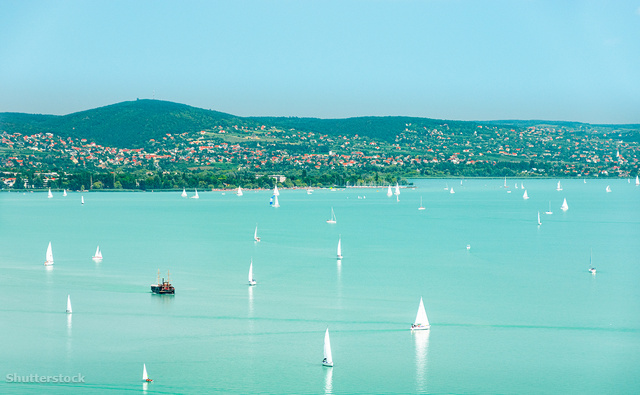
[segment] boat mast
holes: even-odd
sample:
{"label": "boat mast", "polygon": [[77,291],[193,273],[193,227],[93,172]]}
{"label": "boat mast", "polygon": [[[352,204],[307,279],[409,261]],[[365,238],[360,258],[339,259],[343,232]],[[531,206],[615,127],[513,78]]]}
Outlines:
{"label": "boat mast", "polygon": [[160,271],[158,268],[157,275],[157,284],[160,284]]}

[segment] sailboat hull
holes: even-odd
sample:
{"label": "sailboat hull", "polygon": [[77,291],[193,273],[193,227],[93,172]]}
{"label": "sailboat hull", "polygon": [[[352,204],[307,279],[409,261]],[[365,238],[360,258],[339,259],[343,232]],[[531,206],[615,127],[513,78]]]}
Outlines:
{"label": "sailboat hull", "polygon": [[411,330],[428,330],[430,329],[430,325],[412,325]]}
{"label": "sailboat hull", "polygon": [[333,363],[331,363],[323,362],[322,365],[326,367],[333,367]]}

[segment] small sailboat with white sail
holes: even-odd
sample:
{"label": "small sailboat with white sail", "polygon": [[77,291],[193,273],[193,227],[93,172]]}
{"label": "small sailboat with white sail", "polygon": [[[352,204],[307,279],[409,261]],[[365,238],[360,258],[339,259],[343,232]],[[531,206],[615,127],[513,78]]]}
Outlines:
{"label": "small sailboat with white sail", "polygon": [[277,185],[278,184],[276,184],[273,191],[273,195],[277,197],[278,195],[279,197],[279,191]]}
{"label": "small sailboat with white sail", "polygon": [[551,201],[549,201],[549,209],[546,213],[545,211],[545,214],[550,215],[554,214],[553,213],[551,209]]}
{"label": "small sailboat with white sail", "polygon": [[423,300],[421,296],[419,307],[415,320],[411,327],[412,330],[426,330],[430,329],[430,325],[428,319],[424,306]]}
{"label": "small sailboat with white sail", "polygon": [[596,269],[593,265],[592,260],[592,250],[590,251],[590,255],[589,272],[593,275],[597,274],[596,273]]}
{"label": "small sailboat with white sail", "polygon": [[323,350],[324,358],[322,362],[322,365],[328,367],[333,367],[333,362],[331,348],[329,333],[328,328],[327,328],[325,333],[324,342],[324,346]]}
{"label": "small sailboat with white sail", "polygon": [[275,208],[276,208],[280,207],[278,199],[278,196],[276,195],[273,196],[272,206]]}
{"label": "small sailboat with white sail", "polygon": [[254,233],[254,241],[256,242],[260,242],[260,237],[258,237],[257,232],[258,225],[256,224],[255,230]]}
{"label": "small sailboat with white sail", "polygon": [[248,276],[248,282],[250,286],[252,286],[256,285],[257,282],[256,281],[253,277],[253,265],[252,258],[251,261]]}
{"label": "small sailboat with white sail", "polygon": [[418,209],[419,210],[425,210],[425,207],[423,205],[422,197],[421,195],[420,201],[420,205]]}
{"label": "small sailboat with white sail", "polygon": [[518,189],[518,185],[516,181],[514,188],[515,186],[515,189]]}
{"label": "small sailboat with white sail", "polygon": [[341,248],[341,237],[339,237],[339,239],[337,247],[337,259],[339,260],[343,258]]}
{"label": "small sailboat with white sail", "polygon": [[237,196],[243,196],[243,193],[241,187],[238,187],[237,194],[236,192]]}
{"label": "small sailboat with white sail", "polygon": [[399,196],[400,194],[400,190],[398,182],[395,187],[395,192],[394,192],[396,196]]}
{"label": "small sailboat with white sail", "polygon": [[81,204],[84,205],[85,203],[84,198],[85,197],[81,196]]}
{"label": "small sailboat with white sail", "polygon": [[637,175],[635,180],[635,184],[636,186],[640,186],[640,179],[638,175]]}
{"label": "small sailboat with white sail", "polygon": [[566,198],[565,197],[562,205],[561,208],[563,211],[567,211],[569,209]]}
{"label": "small sailboat with white sail", "polygon": [[146,364],[143,364],[143,373],[142,380],[146,382],[152,382],[153,380],[149,378],[146,367]]}
{"label": "small sailboat with white sail", "polygon": [[67,315],[72,313],[72,308],[70,299],[70,295],[68,295],[66,310]]}
{"label": "small sailboat with white sail", "polygon": [[563,189],[561,185],[561,182],[559,181],[557,182],[557,186],[556,190],[558,191],[562,191]]}
{"label": "small sailboat with white sail", "polygon": [[52,251],[52,246],[51,242],[50,242],[46,251],[46,259],[44,263],[45,266],[50,266],[54,264],[54,261]]}
{"label": "small sailboat with white sail", "polygon": [[188,196],[186,190],[186,188],[183,188],[183,193],[182,191],[181,197],[186,198]]}
{"label": "small sailboat with white sail", "polygon": [[503,189],[504,187],[505,189],[508,188],[507,183],[506,176],[504,179]]}
{"label": "small sailboat with white sail", "polygon": [[525,200],[529,199],[529,197],[527,193],[527,190],[525,190],[523,195],[523,199]]}
{"label": "small sailboat with white sail", "polygon": [[199,195],[198,194],[197,189],[195,189],[195,193],[194,196],[191,196],[192,199],[199,199]]}
{"label": "small sailboat with white sail", "polygon": [[51,193],[51,188],[49,188],[48,191],[48,196],[46,197],[50,198],[53,198],[52,191]]}
{"label": "small sailboat with white sail", "polygon": [[610,193],[611,191],[611,189],[609,185],[607,185],[606,190],[607,193]]}
{"label": "small sailboat with white sail", "polygon": [[331,211],[331,218],[328,220],[325,221],[330,224],[335,224],[337,222],[336,217],[332,206]]}
{"label": "small sailboat with white sail", "polygon": [[455,192],[453,187],[451,187],[449,191],[450,194],[454,194]]}
{"label": "small sailboat with white sail", "polygon": [[63,196],[66,197],[67,195],[66,189],[64,189],[63,192]]}
{"label": "small sailboat with white sail", "polygon": [[389,184],[387,192],[387,197],[391,197],[393,193],[392,192],[391,186]]}
{"label": "small sailboat with white sail", "polygon": [[540,213],[538,210],[537,223],[539,225],[541,225]]}
{"label": "small sailboat with white sail", "polygon": [[96,251],[95,255],[91,258],[95,261],[102,261],[103,257],[99,247],[98,245]]}
{"label": "small sailboat with white sail", "polygon": [[308,188],[306,191],[307,195],[311,195],[313,193],[313,189],[312,188]]}

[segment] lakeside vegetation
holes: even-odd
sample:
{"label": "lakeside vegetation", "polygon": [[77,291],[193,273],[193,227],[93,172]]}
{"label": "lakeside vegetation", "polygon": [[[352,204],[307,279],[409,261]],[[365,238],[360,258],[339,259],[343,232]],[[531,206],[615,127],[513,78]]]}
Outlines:
{"label": "lakeside vegetation", "polygon": [[282,187],[406,184],[409,177],[633,177],[638,174],[640,153],[640,125],[594,125],[572,122],[523,121],[462,122],[410,117],[365,117],[342,119],[263,117],[242,117],[158,100],[136,100],[62,116],[0,113],[0,173],[5,188],[126,189],[171,189],[272,188],[276,179]]}

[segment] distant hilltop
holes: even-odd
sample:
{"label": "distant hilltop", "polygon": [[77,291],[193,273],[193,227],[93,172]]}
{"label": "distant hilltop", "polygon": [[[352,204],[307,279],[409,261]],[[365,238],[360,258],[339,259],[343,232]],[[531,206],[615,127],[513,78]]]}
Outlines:
{"label": "distant hilltop", "polygon": [[640,142],[640,125],[596,125],[574,122],[505,120],[480,122],[468,121],[441,120],[425,118],[396,116],[376,117],[359,117],[340,119],[301,118],[295,117],[241,117],[225,113],[167,101],[145,99],[124,102],[61,116],[15,113],[0,113],[0,133],[30,135],[41,133],[51,133],[58,136],[85,139],[102,145],[123,148],[135,148],[143,146],[153,139],[158,140],[169,134],[195,133],[229,127],[238,128],[267,128],[294,129],[301,132],[310,132],[336,136],[340,135],[351,136],[359,135],[386,141],[394,141],[398,135],[412,130],[429,130],[446,125],[447,129],[471,136],[482,126],[493,127],[499,126],[517,128],[541,127],[578,130],[585,133],[594,132],[606,133],[615,131],[623,141]]}

